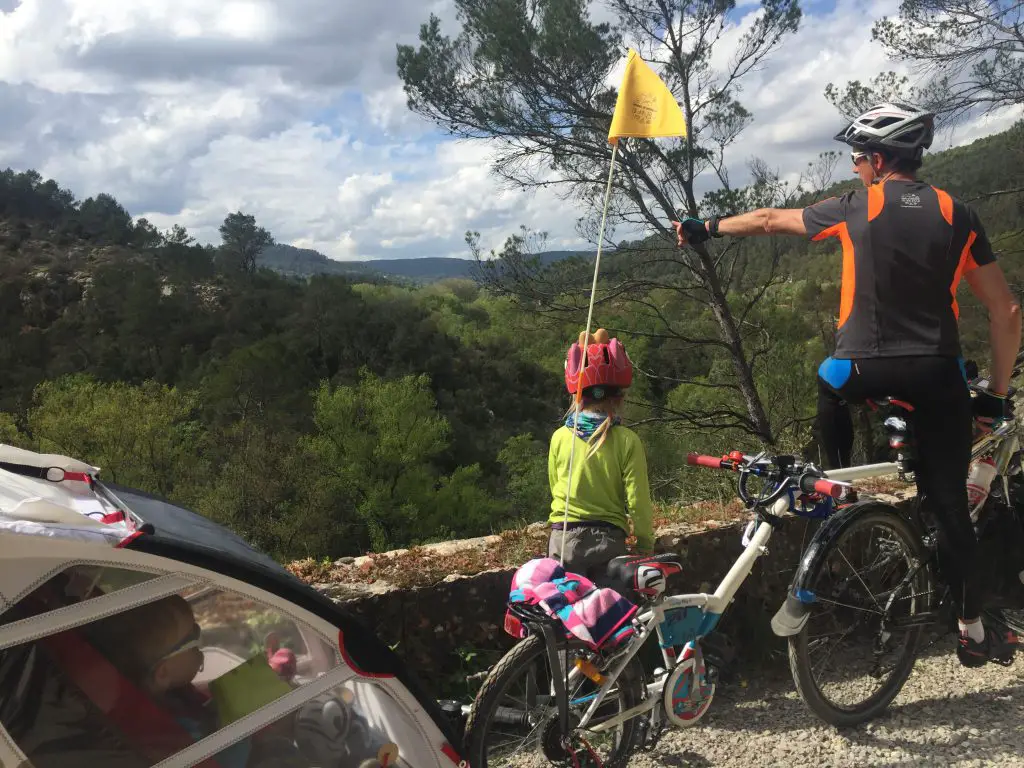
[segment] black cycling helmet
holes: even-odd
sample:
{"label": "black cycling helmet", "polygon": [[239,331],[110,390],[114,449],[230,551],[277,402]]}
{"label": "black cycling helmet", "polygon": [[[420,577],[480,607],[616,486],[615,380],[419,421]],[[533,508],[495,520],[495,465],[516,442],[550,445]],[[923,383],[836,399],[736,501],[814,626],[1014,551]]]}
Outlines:
{"label": "black cycling helmet", "polygon": [[909,105],[894,103],[886,103],[874,106],[855,119],[833,138],[856,148],[870,149],[907,159],[920,159],[924,149],[931,147],[934,136],[934,114]]}

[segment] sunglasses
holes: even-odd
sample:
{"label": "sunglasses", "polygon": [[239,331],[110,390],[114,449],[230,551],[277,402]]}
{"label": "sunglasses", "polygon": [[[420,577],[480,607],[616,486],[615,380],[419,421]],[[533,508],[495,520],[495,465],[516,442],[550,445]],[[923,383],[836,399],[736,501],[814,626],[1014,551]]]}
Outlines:
{"label": "sunglasses", "polygon": [[183,652],[200,647],[201,628],[196,622],[188,634],[152,665],[153,668],[168,659]]}
{"label": "sunglasses", "polygon": [[851,160],[854,165],[858,164],[860,160],[870,158],[872,152],[866,151],[851,151]]}

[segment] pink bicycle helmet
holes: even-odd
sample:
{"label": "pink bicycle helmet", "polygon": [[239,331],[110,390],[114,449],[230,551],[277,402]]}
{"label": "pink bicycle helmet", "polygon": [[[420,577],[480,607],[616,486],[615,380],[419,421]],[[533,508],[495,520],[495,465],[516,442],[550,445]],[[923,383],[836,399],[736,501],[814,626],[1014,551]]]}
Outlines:
{"label": "pink bicycle helmet", "polygon": [[[569,348],[565,364],[565,382],[569,394],[576,394],[578,387],[583,390],[596,386],[604,386],[626,388],[632,384],[633,367],[624,347],[617,338],[609,338],[606,329],[598,329],[586,340],[580,333],[580,339]],[[584,341],[588,341],[586,351],[584,356]]]}

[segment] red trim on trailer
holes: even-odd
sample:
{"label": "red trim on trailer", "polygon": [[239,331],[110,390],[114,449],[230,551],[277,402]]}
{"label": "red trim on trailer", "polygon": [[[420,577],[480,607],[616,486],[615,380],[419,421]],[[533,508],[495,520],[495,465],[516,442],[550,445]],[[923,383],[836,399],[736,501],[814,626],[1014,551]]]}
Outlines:
{"label": "red trim on trailer", "polygon": [[135,531],[130,534],[120,541],[116,546],[116,548],[124,548],[137,538],[143,535],[143,531]]}
{"label": "red trim on trailer", "polygon": [[442,745],[441,750],[443,754],[447,757],[457,766],[468,768],[468,764],[463,761],[451,745],[446,742]]}
{"label": "red trim on trailer", "polygon": [[362,677],[383,679],[384,678],[394,678],[394,674],[382,673],[371,673],[363,670],[352,660],[345,647],[343,631],[339,630],[338,639],[339,650],[345,663],[358,675]]}

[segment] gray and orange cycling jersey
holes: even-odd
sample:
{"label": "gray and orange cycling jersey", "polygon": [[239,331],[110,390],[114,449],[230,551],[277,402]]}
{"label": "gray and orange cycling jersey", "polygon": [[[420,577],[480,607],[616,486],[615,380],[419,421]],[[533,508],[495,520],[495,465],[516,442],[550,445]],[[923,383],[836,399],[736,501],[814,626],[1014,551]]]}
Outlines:
{"label": "gray and orange cycling jersey", "polygon": [[959,356],[961,352],[957,323],[959,312],[955,294],[962,276],[973,269],[996,260],[977,214],[968,206],[939,189],[917,181],[892,180],[825,200],[803,210],[803,219],[808,235],[816,241],[831,237],[840,239],[843,251],[842,288],[835,357],[844,359],[922,355]]}

